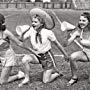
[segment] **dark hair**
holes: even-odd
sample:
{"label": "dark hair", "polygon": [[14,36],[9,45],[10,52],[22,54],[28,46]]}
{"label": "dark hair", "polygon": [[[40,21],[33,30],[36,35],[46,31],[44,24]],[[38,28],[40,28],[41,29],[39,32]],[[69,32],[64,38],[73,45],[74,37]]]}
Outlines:
{"label": "dark hair", "polygon": [[84,12],[80,15],[83,16],[88,19],[89,23],[90,21],[90,13],[86,12]]}
{"label": "dark hair", "polygon": [[[83,16],[88,19],[88,23],[89,22],[87,26],[89,30],[90,28],[90,13],[88,12],[84,12],[80,15]],[[78,24],[79,29],[80,27],[80,25]]]}
{"label": "dark hair", "polygon": [[0,13],[0,30],[5,31],[6,27],[7,26],[2,24],[5,23],[5,19],[4,15]]}
{"label": "dark hair", "polygon": [[5,23],[5,19],[4,15],[0,13],[0,24],[1,24]]}

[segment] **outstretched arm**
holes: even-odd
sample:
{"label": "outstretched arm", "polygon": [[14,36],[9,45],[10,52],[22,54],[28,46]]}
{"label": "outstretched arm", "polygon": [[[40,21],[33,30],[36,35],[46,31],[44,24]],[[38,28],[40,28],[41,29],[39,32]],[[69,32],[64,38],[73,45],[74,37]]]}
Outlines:
{"label": "outstretched arm", "polygon": [[18,45],[21,46],[23,45],[23,43],[17,39],[14,35],[15,34],[13,34],[8,30],[7,30],[4,32],[7,37],[9,37],[9,39]]}
{"label": "outstretched arm", "polygon": [[24,46],[26,45],[22,44],[24,43],[20,41],[9,31],[7,30],[5,31],[6,37],[7,35],[10,39],[11,40],[14,42],[20,47],[27,50],[35,55],[36,55],[36,52],[32,49]]}

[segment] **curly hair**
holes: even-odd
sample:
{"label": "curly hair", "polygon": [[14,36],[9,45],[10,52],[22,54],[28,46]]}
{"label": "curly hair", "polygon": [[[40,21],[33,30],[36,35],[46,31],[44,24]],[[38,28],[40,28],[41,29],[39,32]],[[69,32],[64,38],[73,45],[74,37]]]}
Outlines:
{"label": "curly hair", "polygon": [[0,13],[0,30],[5,31],[6,27],[6,25],[2,25],[5,23],[5,19],[4,15]]}
{"label": "curly hair", "polygon": [[89,23],[90,21],[90,13],[88,12],[84,12],[80,15],[83,16],[88,19]]}
{"label": "curly hair", "polygon": [[4,15],[0,13],[0,24],[1,24],[5,23],[5,19]]}
{"label": "curly hair", "polygon": [[[87,28],[90,29],[90,13],[88,12],[84,12],[80,15],[83,16],[86,18],[87,18],[87,19],[89,23],[88,22]],[[80,27],[80,25],[78,24],[79,29]]]}

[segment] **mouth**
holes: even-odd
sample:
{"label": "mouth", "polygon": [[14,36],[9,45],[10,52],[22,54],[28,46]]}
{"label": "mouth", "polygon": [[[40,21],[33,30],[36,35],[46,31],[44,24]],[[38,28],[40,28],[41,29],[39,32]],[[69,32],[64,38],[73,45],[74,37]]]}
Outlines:
{"label": "mouth", "polygon": [[80,27],[83,28],[86,26],[84,24],[80,24]]}
{"label": "mouth", "polygon": [[37,27],[33,25],[32,25],[33,28]]}

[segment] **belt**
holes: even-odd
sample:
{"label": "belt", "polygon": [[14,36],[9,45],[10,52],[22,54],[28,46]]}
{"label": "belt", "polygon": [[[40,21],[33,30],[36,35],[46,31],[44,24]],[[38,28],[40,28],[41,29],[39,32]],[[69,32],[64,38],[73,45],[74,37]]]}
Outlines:
{"label": "belt", "polygon": [[39,53],[38,55],[42,57],[38,57],[38,58],[46,60],[47,58],[47,56],[45,55],[47,55],[49,51],[48,51],[44,53]]}

